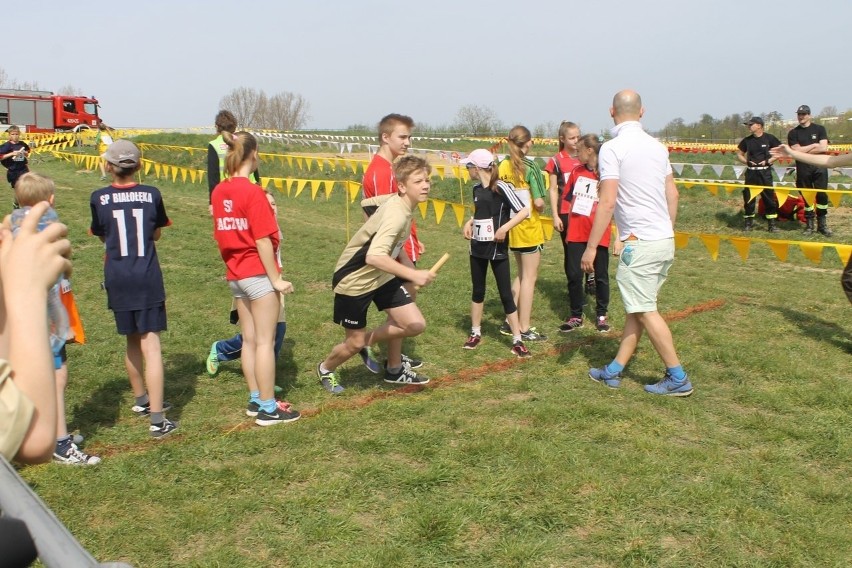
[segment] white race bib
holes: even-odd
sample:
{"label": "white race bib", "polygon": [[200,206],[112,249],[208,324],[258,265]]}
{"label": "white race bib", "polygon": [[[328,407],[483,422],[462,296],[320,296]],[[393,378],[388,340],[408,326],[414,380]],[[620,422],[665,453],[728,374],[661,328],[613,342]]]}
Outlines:
{"label": "white race bib", "polygon": [[598,202],[598,180],[582,176],[577,179],[574,185],[574,201],[572,211],[575,214],[586,216],[590,216],[595,202]]}
{"label": "white race bib", "polygon": [[486,242],[490,241],[494,241],[494,225],[492,217],[487,219],[474,219],[473,224],[473,240]]}
{"label": "white race bib", "polygon": [[[531,194],[529,189],[519,189],[515,188],[514,191],[516,195],[519,199],[524,207],[529,208],[531,201]],[[517,213],[514,211],[510,211],[510,218],[514,218]]]}

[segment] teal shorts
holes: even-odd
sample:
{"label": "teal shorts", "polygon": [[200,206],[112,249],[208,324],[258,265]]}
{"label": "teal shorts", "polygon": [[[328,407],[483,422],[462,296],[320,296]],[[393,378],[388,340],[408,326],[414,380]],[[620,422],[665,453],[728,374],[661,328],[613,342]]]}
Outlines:
{"label": "teal shorts", "polygon": [[674,260],[674,238],[653,241],[629,240],[624,242],[625,246],[620,256],[616,274],[616,278],[626,313],[643,313],[657,311],[657,296],[660,289],[666,280],[668,272]]}

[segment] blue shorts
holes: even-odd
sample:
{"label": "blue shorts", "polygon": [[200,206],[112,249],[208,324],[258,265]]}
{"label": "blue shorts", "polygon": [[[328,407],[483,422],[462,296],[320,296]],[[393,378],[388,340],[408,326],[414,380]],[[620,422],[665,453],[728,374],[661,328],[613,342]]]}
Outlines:
{"label": "blue shorts", "polygon": [[114,315],[118,332],[120,335],[143,334],[151,332],[159,332],[167,330],[167,317],[164,303],[157,306],[140,310],[126,311],[114,311]]}
{"label": "blue shorts", "polygon": [[60,369],[63,363],[67,362],[67,355],[66,346],[67,345],[63,344],[58,353],[54,353],[54,366],[56,370]]}

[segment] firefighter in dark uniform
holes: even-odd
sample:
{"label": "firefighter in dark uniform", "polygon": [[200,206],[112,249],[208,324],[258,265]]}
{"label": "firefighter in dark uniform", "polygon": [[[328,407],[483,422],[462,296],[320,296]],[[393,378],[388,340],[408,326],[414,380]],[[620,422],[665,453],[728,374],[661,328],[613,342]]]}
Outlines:
{"label": "firefighter in dark uniform", "polygon": [[[808,105],[801,105],[797,110],[797,119],[799,124],[788,133],[787,142],[791,149],[810,154],[823,154],[827,152],[828,140],[826,130],[822,125],[811,123],[811,111]],[[806,233],[813,233],[815,229],[814,222],[816,216],[816,230],[826,236],[833,234],[828,227],[826,218],[828,206],[828,194],[822,191],[816,193],[816,205],[805,200]],[[796,187],[803,188],[826,189],[828,185],[828,169],[811,165],[796,160]]]}
{"label": "firefighter in dark uniform", "polygon": [[[760,197],[768,223],[768,232],[778,232],[777,223],[778,200],[773,187],[772,171],[771,164],[777,160],[770,155],[770,149],[780,146],[781,142],[774,135],[764,132],[764,122],[762,118],[755,116],[745,123],[752,133],[740,142],[737,148],[737,159],[747,166],[745,177],[745,184],[765,187],[760,193]],[[752,231],[756,206],[755,189],[743,188],[744,210],[744,231]]]}

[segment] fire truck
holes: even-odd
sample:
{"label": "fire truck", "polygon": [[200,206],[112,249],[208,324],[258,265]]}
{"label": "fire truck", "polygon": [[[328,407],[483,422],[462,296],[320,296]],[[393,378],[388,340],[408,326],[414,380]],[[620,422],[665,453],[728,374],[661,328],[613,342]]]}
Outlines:
{"label": "fire truck", "polygon": [[78,130],[82,128],[97,128],[99,122],[98,113],[98,101],[93,97],[58,95],[48,91],[0,89],[0,130],[4,130],[11,125],[17,125],[27,132],[49,132]]}

